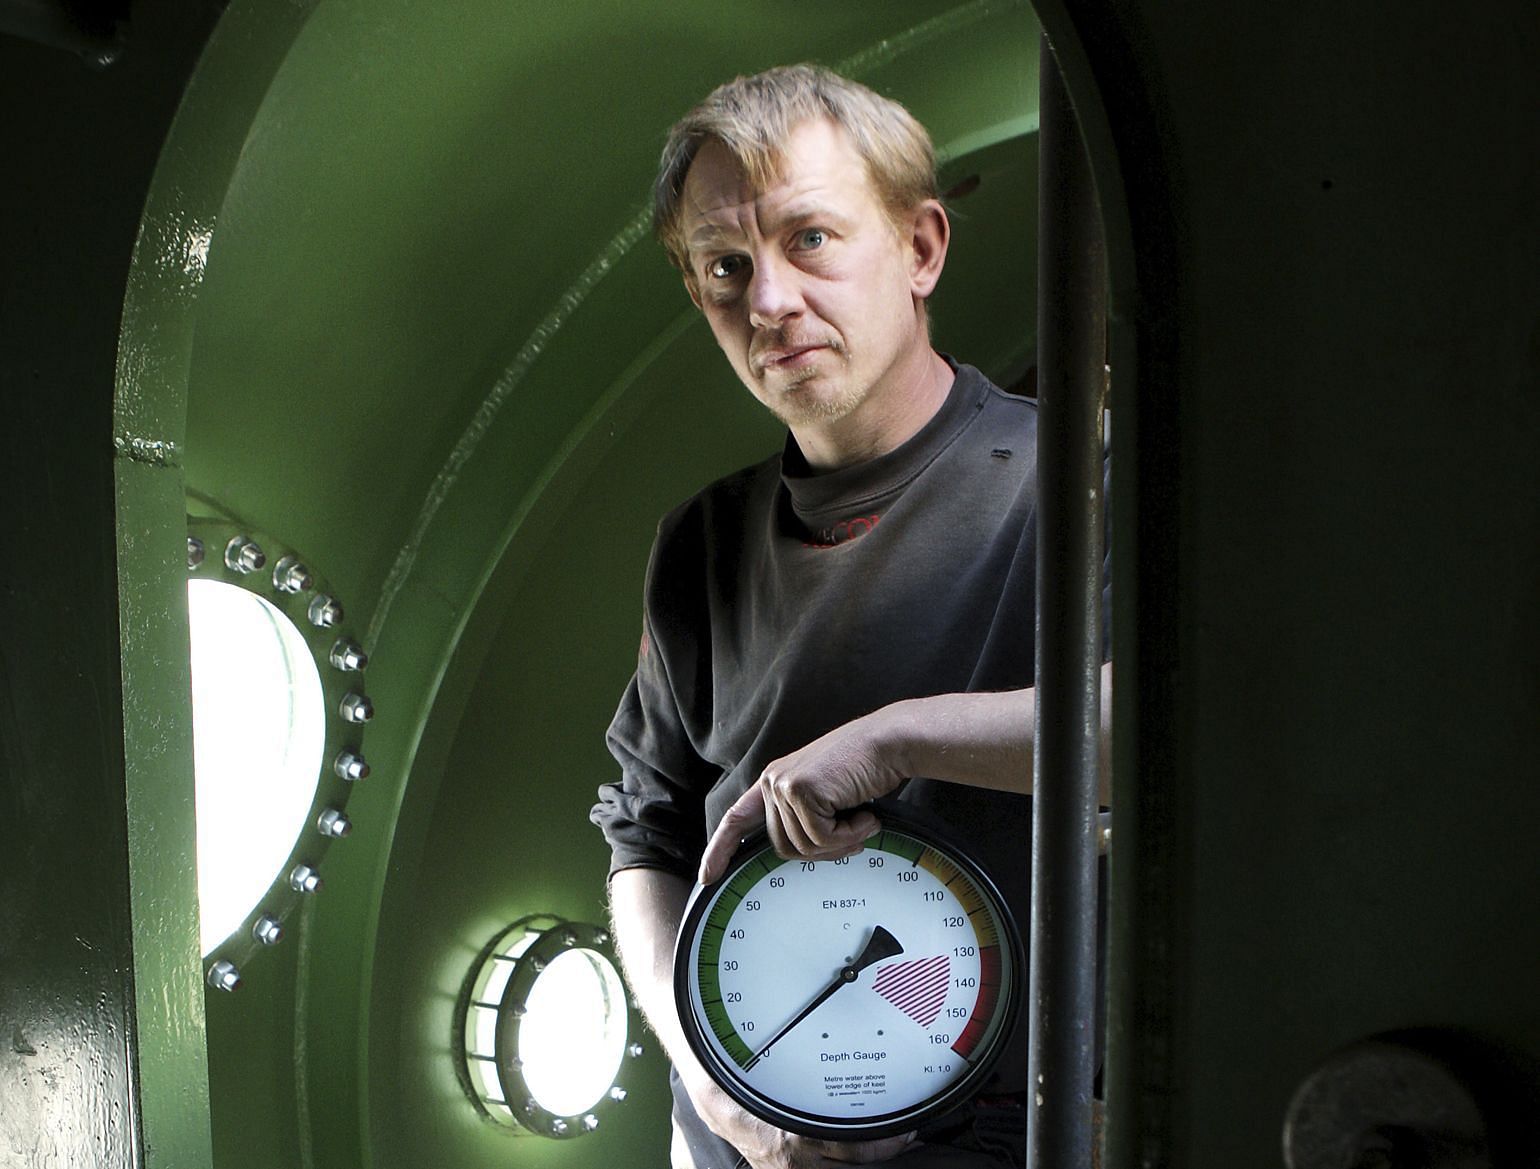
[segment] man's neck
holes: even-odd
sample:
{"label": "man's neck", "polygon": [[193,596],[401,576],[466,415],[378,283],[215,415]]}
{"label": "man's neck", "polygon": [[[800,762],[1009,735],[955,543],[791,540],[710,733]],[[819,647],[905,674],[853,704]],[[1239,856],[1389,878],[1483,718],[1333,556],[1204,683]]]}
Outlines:
{"label": "man's neck", "polygon": [[912,368],[895,370],[886,388],[874,391],[849,415],[830,423],[793,426],[791,431],[809,468],[816,473],[831,471],[883,456],[909,440],[931,420],[945,402],[955,377],[952,367],[928,345],[911,364]]}

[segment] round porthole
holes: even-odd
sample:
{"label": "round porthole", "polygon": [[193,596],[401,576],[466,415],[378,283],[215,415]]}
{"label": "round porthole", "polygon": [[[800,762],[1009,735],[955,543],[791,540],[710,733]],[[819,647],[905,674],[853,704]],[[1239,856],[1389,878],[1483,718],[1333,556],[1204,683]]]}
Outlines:
{"label": "round porthole", "polygon": [[350,793],[372,771],[363,749],[363,732],[376,711],[363,682],[369,656],[349,630],[345,610],[332,587],[312,570],[296,550],[215,517],[189,517],[187,567],[201,939],[210,987],[231,992],[243,983],[242,964],[285,937],[285,922],[301,902],[322,889],[321,865],[331,846],[351,834]]}
{"label": "round porthole", "polygon": [[303,632],[271,603],[249,590],[217,580],[194,579],[187,582],[192,672],[199,892],[202,950],[205,956],[239,927],[282,869],[309,818],[323,762],[327,714],[320,676]]}
{"label": "round porthole", "polygon": [[627,1055],[640,1054],[640,1046],[629,1041],[631,1026],[629,1003],[607,929],[542,916],[521,920],[492,942],[473,973],[464,1002],[464,1075],[472,1096],[487,1115],[506,1126],[562,1139],[597,1130],[604,1111],[625,1099],[625,1089],[617,1082]]}

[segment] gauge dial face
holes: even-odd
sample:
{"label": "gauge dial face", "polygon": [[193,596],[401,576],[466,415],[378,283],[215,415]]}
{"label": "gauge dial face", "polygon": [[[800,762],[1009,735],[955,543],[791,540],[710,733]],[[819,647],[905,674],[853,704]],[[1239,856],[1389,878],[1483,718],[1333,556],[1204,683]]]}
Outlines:
{"label": "gauge dial face", "polygon": [[697,891],[686,913],[676,954],[676,998],[691,1046],[719,1084],[750,1111],[786,1130],[827,1139],[864,1139],[904,1132],[960,1103],[979,1086],[1010,1035],[1022,974],[1020,938],[994,885],[967,859],[912,824],[899,827],[885,814],[886,828],[853,857],[836,861],[782,860],[764,838],[743,848],[718,884]]}

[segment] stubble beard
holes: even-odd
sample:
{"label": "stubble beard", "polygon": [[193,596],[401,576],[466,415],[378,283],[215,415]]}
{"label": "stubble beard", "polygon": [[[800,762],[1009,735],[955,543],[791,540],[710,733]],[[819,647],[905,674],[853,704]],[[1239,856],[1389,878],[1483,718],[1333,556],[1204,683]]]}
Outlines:
{"label": "stubble beard", "polygon": [[774,383],[765,382],[769,408],[782,423],[790,426],[838,421],[852,413],[865,397],[865,389],[850,379],[848,354],[841,343],[828,343],[825,352],[838,359],[838,366],[832,373],[832,384],[822,392],[818,386],[808,384],[831,378],[831,372],[811,366],[798,369],[777,377]]}

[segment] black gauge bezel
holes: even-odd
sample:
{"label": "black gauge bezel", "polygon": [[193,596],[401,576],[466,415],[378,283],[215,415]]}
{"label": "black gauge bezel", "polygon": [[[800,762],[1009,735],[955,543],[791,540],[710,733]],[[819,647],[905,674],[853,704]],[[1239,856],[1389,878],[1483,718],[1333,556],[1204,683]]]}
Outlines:
{"label": "black gauge bezel", "polygon": [[[908,812],[884,805],[876,808],[884,831],[906,836],[938,852],[964,872],[989,901],[999,924],[1000,943],[1007,956],[1008,978],[1001,989],[1001,1021],[985,1041],[987,1047],[968,1061],[969,1070],[924,1102],[886,1114],[846,1122],[776,1103],[741,1082],[736,1067],[725,1062],[708,1039],[706,1024],[694,1012],[691,988],[694,941],[716,900],[717,893],[742,869],[773,847],[763,829],[744,840],[720,878],[709,886],[695,885],[688,900],[674,949],[674,995],[683,1031],[693,1053],[720,1087],[751,1114],[781,1129],[804,1136],[831,1141],[875,1140],[912,1131],[955,1110],[980,1090],[1012,1039],[1028,972],[1020,931],[1004,895],[982,867],[947,834]],[[788,952],[794,951],[797,939],[787,939]]]}

